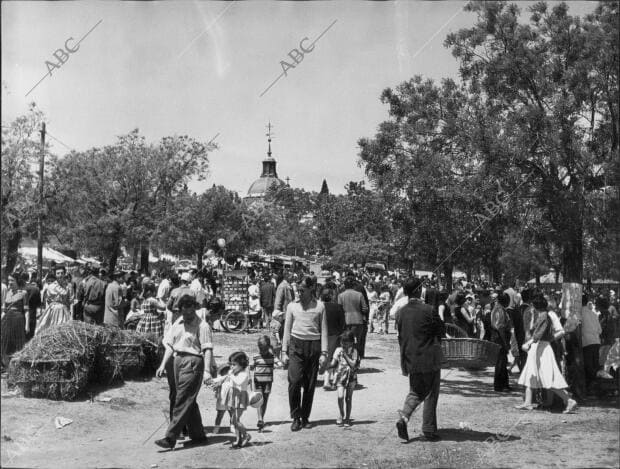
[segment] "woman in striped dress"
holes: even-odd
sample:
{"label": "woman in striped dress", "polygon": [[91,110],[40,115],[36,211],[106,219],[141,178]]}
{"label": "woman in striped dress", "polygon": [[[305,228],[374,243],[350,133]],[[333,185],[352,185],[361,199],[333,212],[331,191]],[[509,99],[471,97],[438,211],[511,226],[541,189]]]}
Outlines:
{"label": "woman in striped dress", "polygon": [[136,332],[155,334],[160,337],[164,335],[165,304],[155,298],[157,290],[154,284],[150,283],[144,285],[144,288],[142,293],[143,301],[141,305],[141,308],[143,315],[136,327]]}
{"label": "woman in striped dress", "polygon": [[26,290],[20,289],[15,276],[8,276],[8,288],[2,305],[0,334],[1,336],[1,358],[3,368],[7,366],[13,354],[22,349],[26,341],[26,335],[29,331],[29,323],[28,319],[29,313]]}
{"label": "woman in striped dress", "polygon": [[66,269],[63,265],[55,268],[55,275],[51,276],[54,280],[49,286],[44,289],[42,301],[47,306],[41,317],[37,322],[36,330],[36,334],[47,328],[70,321],[71,319],[70,306],[72,302],[72,290],[67,281],[66,274]]}

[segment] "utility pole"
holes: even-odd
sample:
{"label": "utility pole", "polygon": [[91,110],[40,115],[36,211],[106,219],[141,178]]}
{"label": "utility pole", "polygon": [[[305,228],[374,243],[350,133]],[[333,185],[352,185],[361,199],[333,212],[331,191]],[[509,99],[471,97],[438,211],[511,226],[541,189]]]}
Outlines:
{"label": "utility pole", "polygon": [[43,277],[42,273],[43,269],[43,223],[44,191],[44,167],[45,145],[46,125],[43,121],[41,132],[41,146],[39,166],[39,205],[37,227],[37,280],[42,286]]}

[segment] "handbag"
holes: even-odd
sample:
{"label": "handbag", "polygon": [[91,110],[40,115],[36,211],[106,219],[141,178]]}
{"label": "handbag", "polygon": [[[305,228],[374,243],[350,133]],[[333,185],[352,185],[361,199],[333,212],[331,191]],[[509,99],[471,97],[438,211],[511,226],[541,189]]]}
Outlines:
{"label": "handbag", "polygon": [[248,402],[251,407],[256,408],[260,408],[263,402],[263,395],[261,391],[254,390],[254,386],[253,382],[254,382],[252,373],[250,373],[250,378],[249,382],[250,390],[248,394]]}

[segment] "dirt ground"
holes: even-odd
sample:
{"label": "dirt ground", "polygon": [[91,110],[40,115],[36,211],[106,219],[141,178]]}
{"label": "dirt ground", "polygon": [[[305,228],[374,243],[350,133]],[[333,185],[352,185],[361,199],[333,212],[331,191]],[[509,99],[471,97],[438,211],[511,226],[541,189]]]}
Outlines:
{"label": "dirt ground", "polygon": [[[620,467],[618,398],[587,402],[571,415],[541,411],[520,412],[512,407],[523,399],[520,392],[496,393],[492,389],[493,369],[476,372],[454,369],[443,370],[438,413],[440,442],[420,442],[421,409],[415,413],[409,426],[410,443],[399,440],[395,428],[396,410],[400,408],[408,389],[408,380],[400,374],[397,340],[394,334],[386,336],[369,334],[366,356],[359,377],[360,388],[353,395],[353,427],[336,427],[337,408],[336,393],[317,389],[311,419],[313,427],[293,434],[289,427],[286,370],[276,370],[275,383],[266,418],[268,425],[264,433],[256,432],[256,413],[251,408],[242,419],[250,430],[252,441],[245,449],[231,449],[232,433],[211,436],[215,401],[212,391],[203,387],[199,396],[199,403],[209,438],[208,445],[184,448],[181,444],[173,451],[162,451],[152,443],[165,434],[167,406],[167,381],[157,378],[144,382],[128,382],[113,388],[93,390],[89,399],[71,403],[24,398],[8,390],[2,381],[1,467],[71,468],[110,467],[145,468],[243,467],[348,467],[373,468],[435,467]],[[253,355],[258,334],[239,335],[214,333],[216,359],[222,363],[232,351],[241,349]],[[53,420],[60,416],[74,421],[69,425],[57,430]]]}

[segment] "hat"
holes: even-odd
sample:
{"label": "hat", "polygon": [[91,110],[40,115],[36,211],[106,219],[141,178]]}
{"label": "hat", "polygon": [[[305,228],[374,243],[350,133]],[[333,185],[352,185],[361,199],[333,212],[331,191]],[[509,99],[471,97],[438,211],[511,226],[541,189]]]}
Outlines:
{"label": "hat", "polygon": [[180,280],[182,281],[189,282],[191,281],[191,277],[189,272],[185,272],[181,274]]}

